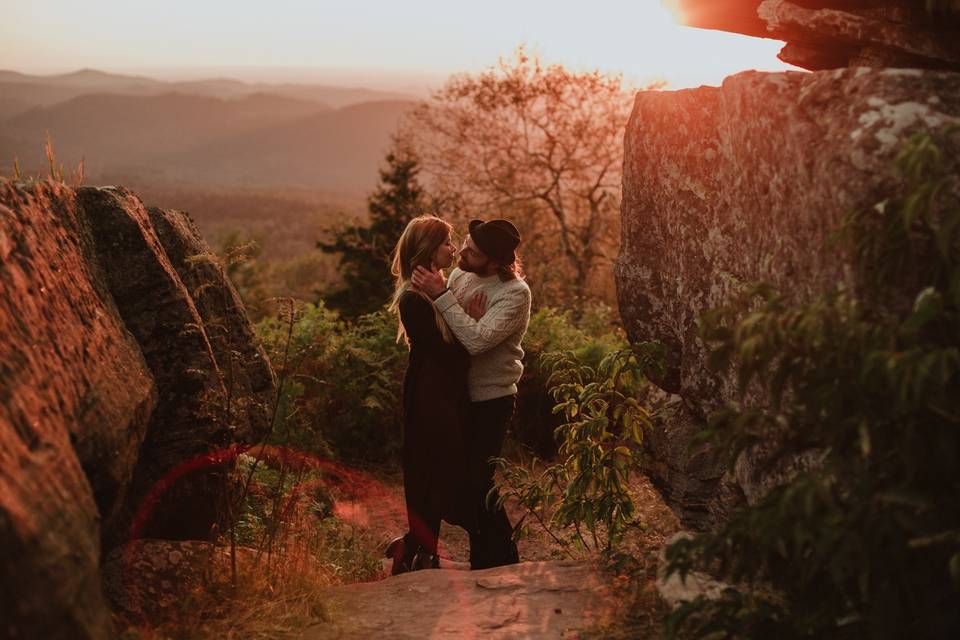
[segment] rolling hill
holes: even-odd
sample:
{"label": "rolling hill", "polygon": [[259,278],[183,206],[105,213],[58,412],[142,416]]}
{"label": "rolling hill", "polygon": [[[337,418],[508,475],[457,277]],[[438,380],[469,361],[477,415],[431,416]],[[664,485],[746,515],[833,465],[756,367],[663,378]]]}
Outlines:
{"label": "rolling hill", "polygon": [[15,154],[26,171],[36,173],[47,165],[42,145],[49,130],[60,162],[72,168],[84,157],[87,175],[92,179],[105,176],[125,176],[140,182],[150,179],[158,183],[236,186],[293,186],[339,190],[370,189],[376,182],[377,170],[401,116],[416,103],[409,101],[377,101],[333,109],[313,101],[260,93],[232,99],[175,93],[152,96],[130,96],[107,94],[83,95],[50,107],[35,107],[0,124],[0,164],[10,163]]}
{"label": "rolling hill", "polygon": [[48,130],[63,161],[75,162],[82,156],[120,163],[135,162],[147,155],[171,152],[199,142],[274,124],[328,109],[316,103],[273,96],[259,95],[233,100],[173,93],[157,96],[121,96],[109,94],[84,95],[50,107],[38,107],[8,120],[0,126],[0,134],[18,141],[17,149],[0,149],[0,153],[16,153],[27,165],[42,162],[42,143]]}
{"label": "rolling hill", "polygon": [[358,104],[340,109],[311,115],[301,119],[191,147],[180,152],[153,159],[157,165],[167,167],[177,179],[186,180],[191,176],[208,174],[215,169],[218,183],[230,185],[266,184],[344,190],[371,190],[376,183],[379,167],[400,120],[416,103],[409,101],[382,101]]}

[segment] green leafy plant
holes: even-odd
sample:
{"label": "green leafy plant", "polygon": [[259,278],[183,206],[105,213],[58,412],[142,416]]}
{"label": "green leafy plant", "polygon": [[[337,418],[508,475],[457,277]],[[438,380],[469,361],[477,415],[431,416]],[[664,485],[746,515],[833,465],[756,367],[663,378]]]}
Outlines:
{"label": "green leafy plant", "polygon": [[516,528],[518,536],[528,531],[527,517],[533,518],[560,546],[568,547],[557,531],[573,528],[576,545],[583,551],[609,553],[614,551],[628,529],[640,525],[635,516],[635,507],[628,485],[631,472],[639,467],[644,427],[649,426],[650,412],[637,399],[638,388],[644,383],[644,373],[659,365],[661,351],[655,343],[643,343],[628,349],[611,352],[595,367],[585,364],[570,352],[550,352],[543,356],[543,366],[551,372],[547,384],[556,403],[554,410],[565,420],[556,430],[559,447],[558,461],[541,469],[537,458],[528,466],[514,465],[502,458],[494,459],[502,474],[500,503],[513,497],[528,513]]}
{"label": "green leafy plant", "polygon": [[533,450],[540,458],[551,459],[557,454],[557,443],[554,434],[562,419],[553,411],[554,403],[548,388],[548,382],[551,372],[544,364],[543,354],[567,349],[579,361],[596,368],[603,358],[613,352],[627,348],[628,343],[622,330],[616,323],[616,313],[605,304],[589,304],[584,306],[579,317],[575,320],[571,311],[549,306],[540,307],[532,316],[523,343],[524,355],[524,373],[518,385],[517,411],[512,433],[519,442]]}
{"label": "green leafy plant", "polygon": [[[895,162],[901,190],[874,208],[849,215],[837,239],[852,258],[857,279],[806,304],[791,304],[770,287],[760,286],[703,319],[703,338],[714,347],[713,364],[722,370],[735,363],[744,400],[760,390],[770,402],[744,402],[713,415],[706,437],[732,462],[757,444],[776,445],[768,460],[771,465],[794,462],[795,474],[717,530],[672,545],[667,552],[669,573],[709,569],[743,586],[712,602],[702,598],[677,608],[668,621],[671,635],[702,637],[855,638],[956,637],[960,627],[960,431],[960,188],[949,157],[927,133],[909,138]],[[956,150],[956,129],[944,134],[943,141]]]}
{"label": "green leafy plant", "polygon": [[[343,321],[337,313],[320,304],[302,305],[290,338],[291,379],[281,399],[281,415],[290,416],[289,437],[283,444],[318,453],[331,454],[342,459],[370,463],[394,463],[399,451],[402,414],[400,398],[402,381],[407,358],[407,349],[396,341],[397,318],[385,310],[363,316],[352,322]],[[272,356],[283,351],[286,337],[286,326],[282,318],[268,318],[258,324],[257,331]]]}

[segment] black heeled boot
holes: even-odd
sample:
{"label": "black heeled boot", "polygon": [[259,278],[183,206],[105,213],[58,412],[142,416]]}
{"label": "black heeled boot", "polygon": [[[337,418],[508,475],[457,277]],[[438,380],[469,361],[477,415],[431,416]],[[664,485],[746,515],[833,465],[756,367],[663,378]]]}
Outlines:
{"label": "black heeled boot", "polygon": [[429,554],[425,552],[420,552],[414,557],[412,568],[413,570],[432,569],[440,569],[440,562],[439,555],[435,554]]}
{"label": "black heeled boot", "polygon": [[404,536],[399,536],[391,541],[386,548],[385,556],[393,560],[391,571],[391,575],[398,575],[413,570],[416,554],[416,550],[409,544]]}

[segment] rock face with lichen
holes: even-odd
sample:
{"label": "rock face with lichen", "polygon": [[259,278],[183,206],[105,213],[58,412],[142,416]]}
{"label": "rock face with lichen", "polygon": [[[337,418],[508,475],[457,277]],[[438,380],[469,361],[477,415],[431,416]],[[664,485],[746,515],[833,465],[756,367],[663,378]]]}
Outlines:
{"label": "rock face with lichen", "polygon": [[631,341],[657,339],[669,347],[667,374],[656,383],[680,397],[676,420],[647,438],[653,478],[687,526],[705,527],[725,517],[732,506],[761,495],[768,482],[748,459],[742,459],[732,475],[713,460],[706,448],[689,449],[690,436],[702,428],[709,413],[737,397],[733,385],[706,368],[707,352],[696,331],[700,314],[729,300],[747,283],[766,280],[801,302],[852,276],[847,259],[827,243],[846,213],[875,206],[893,187],[892,163],[901,140],[915,131],[930,130],[945,146],[943,126],[960,121],[960,74],[915,70],[883,70],[862,68],[812,73],[742,73],[727,79],[720,88],[706,87],[674,92],[640,92],[626,132],[622,221],[622,245],[616,271],[620,310]]}
{"label": "rock face with lichen", "polygon": [[[218,516],[216,509],[225,470],[210,453],[242,437],[251,438],[266,427],[262,406],[269,401],[274,380],[233,289],[221,269],[203,258],[211,253],[182,212],[147,211],[135,195],[122,189],[71,189],[53,182],[16,183],[0,178],[0,550],[5,570],[0,576],[0,634],[5,637],[102,638],[110,636],[110,618],[101,594],[99,570],[100,553],[133,536],[149,535],[176,538],[205,538]],[[222,411],[228,388],[250,401],[228,413]],[[214,326],[230,328],[226,335],[214,335]]]}
{"label": "rock face with lichen", "polygon": [[949,70],[960,70],[960,0],[936,0],[929,9],[927,3],[919,0],[677,0],[685,23],[691,26],[730,31],[755,36],[784,40],[786,44],[779,56],[784,61],[807,69],[818,70],[857,66],[882,67],[904,67]]}

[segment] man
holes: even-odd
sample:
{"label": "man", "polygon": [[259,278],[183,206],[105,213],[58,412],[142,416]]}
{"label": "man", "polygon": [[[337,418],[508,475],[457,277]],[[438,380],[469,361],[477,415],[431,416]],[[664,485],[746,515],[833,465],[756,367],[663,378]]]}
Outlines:
{"label": "man", "polygon": [[461,249],[458,266],[451,272],[447,283],[439,271],[418,267],[412,277],[413,284],[429,295],[451,330],[471,355],[468,383],[471,402],[466,421],[466,445],[473,500],[478,510],[479,529],[470,533],[470,561],[472,570],[519,562],[518,550],[512,539],[512,527],[504,509],[495,505],[496,490],[488,507],[487,494],[494,486],[494,466],[488,459],[500,455],[507,428],[513,413],[518,381],[522,373],[523,350],[520,345],[529,321],[531,301],[530,290],[523,278],[516,252],[521,240],[518,229],[508,221],[500,219],[487,222],[472,220]]}

